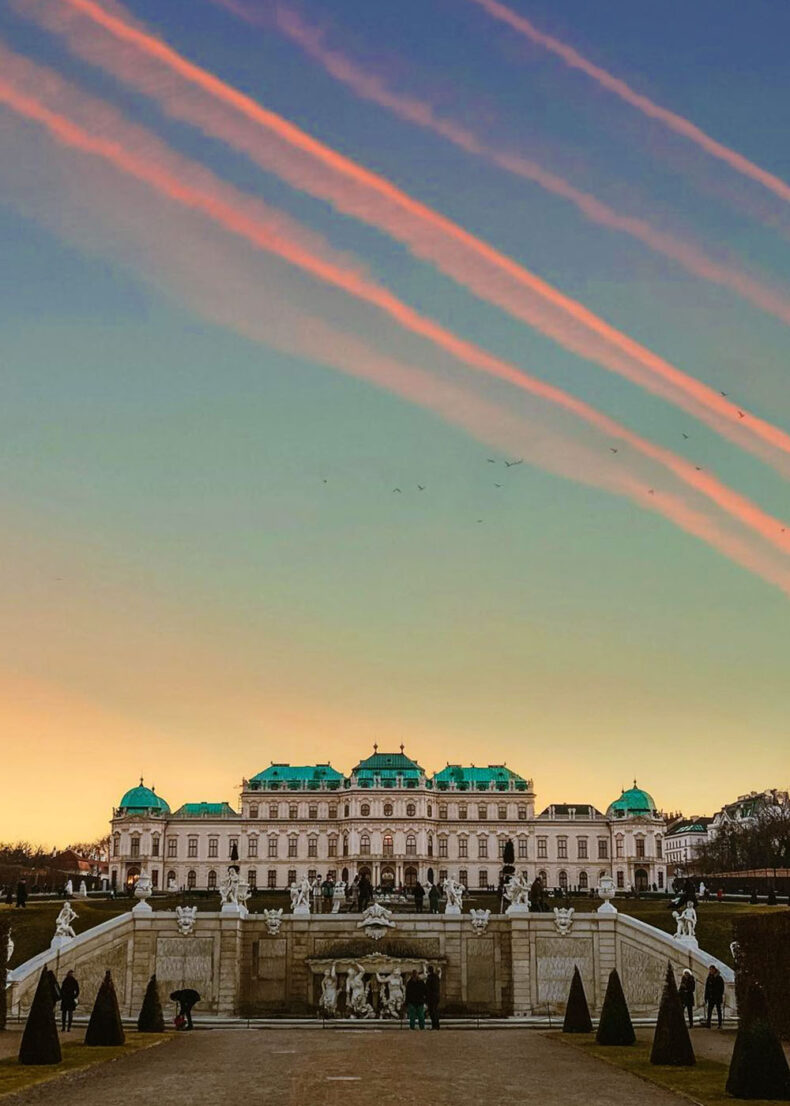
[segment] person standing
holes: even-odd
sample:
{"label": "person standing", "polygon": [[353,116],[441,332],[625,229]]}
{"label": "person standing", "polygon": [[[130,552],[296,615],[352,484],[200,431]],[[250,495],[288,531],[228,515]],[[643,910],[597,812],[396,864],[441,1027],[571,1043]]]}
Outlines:
{"label": "person standing", "polygon": [[428,896],[429,900],[430,914],[439,914],[439,902],[440,896],[438,888],[435,883],[431,883]]}
{"label": "person standing", "polygon": [[428,965],[425,982],[426,994],[426,1003],[432,1029],[437,1031],[440,1027],[439,1018],[440,982],[440,977],[432,965]]}
{"label": "person standing", "polygon": [[695,979],[690,969],[684,969],[678,989],[681,1003],[687,1014],[689,1027],[693,1027],[693,1012],[695,992]]}
{"label": "person standing", "polygon": [[16,894],[16,908],[25,908],[28,894],[26,881],[22,879],[17,883]]}
{"label": "person standing", "polygon": [[332,900],[334,889],[334,883],[330,878],[328,874],[321,885],[322,907],[322,913],[331,913]]}
{"label": "person standing", "polygon": [[724,995],[724,980],[715,965],[710,965],[705,985],[704,996],[707,1010],[706,1027],[711,1028],[713,1010],[716,1009],[718,1022],[718,1028],[722,1028],[722,1007]]}
{"label": "person standing", "polygon": [[80,991],[79,984],[72,970],[69,970],[60,987],[61,1005],[61,1022],[62,1032],[70,1031],[72,1027],[73,1015],[78,1003],[78,998]]}
{"label": "person standing", "polygon": [[193,1030],[193,1025],[191,1013],[192,1009],[200,1000],[200,993],[193,989],[187,988],[175,991],[170,994],[170,999],[178,1004],[178,1012],[177,1019],[185,1019],[186,1025],[182,1027],[188,1030]]}
{"label": "person standing", "polygon": [[415,911],[418,913],[422,913],[425,894],[424,889],[418,879],[415,883],[413,891],[415,906]]}
{"label": "person standing", "polygon": [[426,984],[419,976],[415,968],[411,974],[406,984],[405,995],[410,1030],[414,1030],[417,1022],[420,1030],[425,1030],[425,1018]]}

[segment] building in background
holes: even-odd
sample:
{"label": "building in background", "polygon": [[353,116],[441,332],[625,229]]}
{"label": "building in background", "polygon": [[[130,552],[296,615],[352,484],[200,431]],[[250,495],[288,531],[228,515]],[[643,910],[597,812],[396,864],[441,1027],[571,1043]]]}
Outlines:
{"label": "building in background", "polygon": [[547,887],[581,891],[596,887],[602,874],[611,874],[620,890],[664,889],[667,880],[663,844],[666,826],[649,794],[633,784],[602,813],[589,803],[554,804],[536,816],[534,784],[505,765],[471,766],[449,765],[431,776],[404,752],[380,753],[375,745],[373,754],[359,762],[347,777],[329,764],[303,766],[275,763],[242,783],[239,811],[226,802],[185,803],[176,810],[142,782],[124,795],[112,816],[110,872],[113,886],[130,885],[144,869],[158,889],[216,890],[234,854],[250,887],[282,889],[303,876],[331,875],[346,882],[366,871],[375,886],[403,886],[440,881],[451,875],[471,889],[497,886],[506,841],[513,840],[517,870],[531,880],[538,876]]}

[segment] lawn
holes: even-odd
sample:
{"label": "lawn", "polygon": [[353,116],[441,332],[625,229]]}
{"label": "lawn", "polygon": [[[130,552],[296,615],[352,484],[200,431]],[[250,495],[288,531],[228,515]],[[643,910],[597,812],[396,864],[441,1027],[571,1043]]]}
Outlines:
{"label": "lawn", "polygon": [[[638,1042],[631,1047],[599,1046],[592,1037],[556,1034],[551,1036],[585,1053],[666,1089],[683,1095],[702,1106],[718,1106],[725,1103],[732,1104],[735,1100],[724,1091],[729,1065],[714,1060],[698,1058],[695,1067],[686,1068],[652,1065],[649,1060],[651,1042]],[[768,1106],[768,1100],[749,1100],[756,1106]]]}
{"label": "lawn", "polygon": [[40,1083],[56,1079],[66,1074],[86,1069],[163,1043],[166,1038],[163,1034],[126,1033],[126,1045],[115,1047],[87,1047],[77,1040],[61,1040],[63,1059],[60,1065],[21,1066],[15,1057],[0,1060],[0,1097],[18,1092]]}

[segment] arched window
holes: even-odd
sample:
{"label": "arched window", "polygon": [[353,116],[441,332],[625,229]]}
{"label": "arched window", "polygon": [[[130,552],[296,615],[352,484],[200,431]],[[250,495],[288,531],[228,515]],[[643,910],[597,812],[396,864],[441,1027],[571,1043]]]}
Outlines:
{"label": "arched window", "polygon": [[410,834],[406,838],[406,856],[416,856],[416,837]]}
{"label": "arched window", "polygon": [[544,870],[540,870],[538,873],[538,878],[541,882],[544,888],[546,888],[548,881],[547,872]]}
{"label": "arched window", "polygon": [[393,856],[393,839],[392,834],[386,833],[383,837],[383,856]]}
{"label": "arched window", "polygon": [[175,889],[176,885],[176,875],[174,871],[170,870],[167,874],[167,889],[170,890]]}
{"label": "arched window", "polygon": [[390,803],[385,803],[383,809],[383,813],[385,817],[392,817],[393,813],[393,805]]}
{"label": "arched window", "polygon": [[568,875],[565,870],[560,870],[558,878],[560,890],[567,891],[568,885]]}
{"label": "arched window", "polygon": [[413,888],[417,881],[417,869],[413,866],[407,866],[404,871],[404,883],[407,888]]}
{"label": "arched window", "polygon": [[370,838],[368,834],[363,834],[360,838],[360,852],[364,855],[368,855],[370,852]]}
{"label": "arched window", "polygon": [[207,887],[208,891],[215,891],[217,888],[217,872],[214,870],[210,870],[208,874]]}
{"label": "arched window", "polygon": [[480,869],[478,876],[478,882],[479,888],[484,889],[488,888],[488,872],[484,869]]}
{"label": "arched window", "polygon": [[432,817],[432,804],[428,804],[427,807],[427,817]]}
{"label": "arched window", "polygon": [[427,853],[428,857],[433,857],[433,836],[429,834],[427,841]]}
{"label": "arched window", "polygon": [[349,840],[348,835],[344,835],[343,838],[342,851],[342,855],[346,858],[349,854]]}
{"label": "arched window", "polygon": [[459,873],[459,881],[464,887],[468,887],[469,880],[468,879],[468,870],[462,868]]}
{"label": "arched window", "polygon": [[363,803],[360,808],[360,813],[362,817],[368,817],[370,814],[370,805],[367,803]]}
{"label": "arched window", "polygon": [[258,804],[252,804],[249,809],[249,817],[252,819],[257,819],[259,816],[259,808]]}
{"label": "arched window", "polygon": [[583,871],[579,873],[578,880],[578,885],[580,890],[587,890],[589,886],[587,871]]}
{"label": "arched window", "polygon": [[348,803],[347,802],[344,806],[344,815],[345,817],[349,817],[350,813],[350,807]]}
{"label": "arched window", "polygon": [[416,805],[413,803],[408,803],[406,809],[406,813],[408,817],[414,817],[416,814]]}
{"label": "arched window", "polygon": [[120,834],[116,832],[113,836],[113,856],[118,856],[120,852]]}
{"label": "arched window", "polygon": [[153,857],[158,857],[160,854],[160,838],[159,834],[155,833],[152,836],[151,849],[151,853]]}
{"label": "arched window", "polygon": [[196,874],[195,870],[189,870],[187,876],[187,888],[190,890],[194,890],[196,887]]}

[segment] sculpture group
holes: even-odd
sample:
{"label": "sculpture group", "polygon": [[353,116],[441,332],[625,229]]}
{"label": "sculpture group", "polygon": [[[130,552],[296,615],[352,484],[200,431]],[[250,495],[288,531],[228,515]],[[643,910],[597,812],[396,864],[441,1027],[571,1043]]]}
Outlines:
{"label": "sculpture group", "polygon": [[[405,1005],[405,980],[402,966],[398,962],[386,964],[386,958],[381,958],[387,970],[380,970],[376,961],[366,969],[361,962],[337,962],[324,967],[321,977],[319,1007],[324,1017],[331,1018],[342,1016],[354,1019],[400,1019]],[[427,975],[427,964],[423,964],[420,971],[424,979]],[[341,984],[338,979],[341,971],[345,971],[345,982]],[[344,1009],[340,1010],[341,996],[344,1000]]]}

